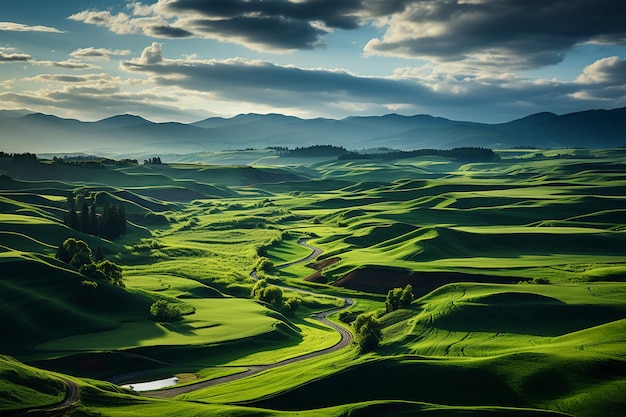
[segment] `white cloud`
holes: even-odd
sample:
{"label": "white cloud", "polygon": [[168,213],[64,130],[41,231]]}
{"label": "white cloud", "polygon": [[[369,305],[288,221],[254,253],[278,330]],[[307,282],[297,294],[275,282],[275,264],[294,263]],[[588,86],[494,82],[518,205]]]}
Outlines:
{"label": "white cloud", "polygon": [[[149,36],[160,37],[180,37],[191,36],[184,29],[171,27],[167,20],[160,16],[150,15],[145,15],[151,13],[150,8],[138,6],[130,10],[139,17],[134,17],[122,12],[114,14],[109,11],[96,11],[90,10],[79,12],[68,17],[69,19],[107,28],[113,33],[125,35],[143,33]],[[168,33],[174,34],[174,36],[168,36]]]}
{"label": "white cloud", "polygon": [[622,85],[626,84],[626,59],[622,59],[617,56],[612,56],[595,61],[594,63],[584,68],[582,74],[576,78],[576,82],[583,84],[605,84]]}
{"label": "white cloud", "polygon": [[[0,63],[24,62],[33,61],[33,57],[28,54],[16,52],[12,52],[10,49],[12,48],[2,48],[0,51]],[[8,50],[8,52],[3,51],[3,49]]]}
{"label": "white cloud", "polygon": [[90,47],[86,48],[81,48],[74,51],[69,54],[75,58],[81,58],[91,60],[104,60],[109,61],[111,56],[126,56],[131,54],[131,50],[114,50],[103,48],[99,48]]}
{"label": "white cloud", "polygon": [[70,60],[58,61],[39,61],[33,62],[37,65],[44,66],[52,66],[60,68],[71,69],[99,69],[100,67],[91,64],[80,62],[79,60],[69,59]]}
{"label": "white cloud", "polygon": [[67,33],[53,27],[43,26],[38,25],[36,26],[31,26],[23,24],[11,22],[0,22],[0,31],[5,31],[28,32],[34,32],[57,33]]}
{"label": "white cloud", "polygon": [[132,61],[138,64],[145,65],[150,65],[157,64],[163,61],[162,52],[162,45],[154,41],[150,46],[145,48],[142,53],[140,58],[136,60]]}

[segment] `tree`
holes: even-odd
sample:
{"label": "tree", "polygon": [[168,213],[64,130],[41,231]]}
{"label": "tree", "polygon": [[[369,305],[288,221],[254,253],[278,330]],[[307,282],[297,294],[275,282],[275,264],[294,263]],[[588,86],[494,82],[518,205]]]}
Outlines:
{"label": "tree", "polygon": [[[122,268],[116,264],[110,261],[105,259],[95,263],[93,259],[92,250],[86,242],[72,238],[67,238],[57,249],[56,258],[76,268],[83,275],[90,278],[102,280],[118,286],[125,287],[124,283],[122,279]],[[102,251],[100,247],[98,253],[102,256]]]}
{"label": "tree", "polygon": [[284,306],[286,310],[290,313],[294,313],[297,310],[301,303],[300,299],[296,297],[290,297],[284,302]]}
{"label": "tree", "polygon": [[268,285],[267,280],[261,279],[256,282],[251,291],[251,296],[261,301],[269,304],[276,309],[284,309],[288,312],[292,313],[296,311],[301,304],[301,300],[296,297],[291,297],[284,301],[283,298],[283,292],[278,286]]}
{"label": "tree", "polygon": [[96,268],[104,274],[106,280],[115,285],[123,287],[125,286],[122,280],[122,269],[116,264],[108,260],[104,260],[96,264]]}
{"label": "tree", "polygon": [[78,269],[82,266],[93,262],[92,251],[86,242],[72,238],[67,238],[57,249],[56,258],[64,262],[69,264]]}
{"label": "tree", "polygon": [[76,230],[80,230],[80,220],[75,208],[71,207],[65,215],[64,220],[64,224],[70,228]]}
{"label": "tree", "polygon": [[264,288],[259,297],[259,300],[267,303],[277,308],[283,308],[283,297],[282,290],[275,286],[268,286]]}
{"label": "tree", "polygon": [[149,158],[146,160],[144,160],[144,164],[147,165],[158,165],[162,163],[161,158],[159,157],[152,157],[154,158]]}
{"label": "tree", "polygon": [[403,290],[401,295],[400,298],[399,303],[400,307],[406,307],[410,305],[413,301],[414,299],[414,295],[412,291],[412,287],[411,284],[407,284]]}
{"label": "tree", "polygon": [[386,313],[389,313],[403,307],[406,307],[410,305],[414,298],[412,291],[412,286],[409,284],[407,284],[404,289],[400,288],[395,288],[388,291],[387,297],[385,303]]}
{"label": "tree", "polygon": [[385,302],[386,312],[389,313],[398,309],[399,307],[399,303],[400,297],[402,293],[402,288],[395,288],[390,290],[389,289]]}
{"label": "tree", "polygon": [[94,234],[92,230],[91,231],[91,226],[89,208],[86,201],[84,201],[82,206],[80,216],[80,223],[81,231],[88,234]]}
{"label": "tree", "polygon": [[261,279],[256,282],[251,291],[251,296],[258,299],[263,291],[267,286],[267,282],[263,279]]}
{"label": "tree", "polygon": [[262,258],[259,258],[256,264],[256,269],[257,271],[266,272],[270,272],[274,267],[273,263],[269,258],[265,257],[260,257]]}
{"label": "tree", "polygon": [[88,264],[86,264],[81,266],[79,269],[79,273],[89,278],[101,280],[106,280],[106,276],[105,275],[102,271],[98,269],[96,264],[92,263]]}
{"label": "tree", "polygon": [[179,319],[182,317],[182,313],[179,307],[174,304],[169,302],[165,300],[158,300],[150,306],[150,312],[153,317],[158,321],[174,321]]}
{"label": "tree", "polygon": [[355,341],[360,353],[366,353],[377,348],[382,340],[382,335],[380,323],[375,318],[370,315],[360,314],[355,320],[353,324],[355,331]]}
{"label": "tree", "polygon": [[92,234],[96,236],[100,235],[99,234],[99,231],[97,215],[95,200],[95,198],[91,205],[89,211],[89,215],[90,229]]}

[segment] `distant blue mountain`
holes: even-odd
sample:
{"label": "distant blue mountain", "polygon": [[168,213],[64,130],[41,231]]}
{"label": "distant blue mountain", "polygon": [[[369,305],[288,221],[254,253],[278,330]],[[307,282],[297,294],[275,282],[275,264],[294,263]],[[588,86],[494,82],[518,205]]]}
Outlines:
{"label": "distant blue mountain", "polygon": [[452,120],[428,115],[405,116],[394,114],[367,117],[357,116],[340,119],[305,119],[279,114],[243,114],[230,118],[213,117],[192,123],[154,123],[139,116],[124,114],[93,122],[86,122],[26,111],[0,111],[0,137],[4,152],[84,152],[105,151],[109,153],[182,153],[277,146],[298,147],[317,145],[334,145],[354,149],[381,147],[401,149],[437,148],[441,149],[464,146],[500,148],[520,146],[553,147],[617,147],[626,145],[626,107],[610,110],[592,110],[561,115],[545,112],[532,115],[505,123],[491,124]]}

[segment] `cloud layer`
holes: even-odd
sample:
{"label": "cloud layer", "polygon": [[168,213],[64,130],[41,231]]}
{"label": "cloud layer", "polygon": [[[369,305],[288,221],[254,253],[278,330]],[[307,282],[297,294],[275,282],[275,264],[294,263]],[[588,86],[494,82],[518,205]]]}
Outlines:
{"label": "cloud layer", "polygon": [[492,65],[502,65],[512,68],[532,68],[555,64],[561,61],[566,53],[576,46],[585,43],[626,44],[626,3],[609,0],[555,0],[551,1],[535,0],[468,0],[464,1],[422,0],[418,1],[406,1],[404,10],[379,20],[377,25],[386,32],[381,38],[371,40],[365,48],[366,53],[412,58],[416,57],[427,58],[437,62],[468,61],[475,64]]}
{"label": "cloud layer", "polygon": [[[33,108],[45,112],[53,108],[66,113],[88,114],[90,118],[135,110],[142,115],[182,115],[179,121],[214,111],[228,116],[243,112],[280,112],[306,117],[340,117],[352,114],[427,113],[460,119],[503,120],[540,111],[568,112],[589,108],[626,106],[626,24],[626,3],[610,0],[258,0],[147,0],[143,2],[100,2],[101,9],[68,9],[61,20],[43,20],[44,26],[0,21],[0,31],[5,31],[7,41],[0,49],[0,63],[5,75],[0,84],[6,90],[0,94],[4,106]],[[239,56],[227,54],[232,43],[249,49],[235,48]],[[110,31],[105,37],[94,25]],[[198,55],[214,58],[218,54],[222,59],[198,59]],[[64,33],[63,22],[73,31]],[[567,67],[566,76],[556,71]],[[309,52],[277,55],[302,50]]]}
{"label": "cloud layer", "polygon": [[70,19],[107,27],[115,33],[138,33],[161,38],[201,37],[242,44],[251,49],[280,52],[317,48],[325,45],[325,37],[334,30],[350,30],[373,24],[383,32],[382,36],[369,41],[364,50],[365,54],[427,59],[437,62],[466,61],[472,65],[504,66],[517,69],[534,68],[558,63],[574,46],[586,43],[626,44],[626,3],[612,0],[528,0],[524,1],[514,0],[316,0],[301,1],[279,0],[266,1],[258,0],[160,0],[154,4],[130,3],[125,12],[85,11],[71,15]]}

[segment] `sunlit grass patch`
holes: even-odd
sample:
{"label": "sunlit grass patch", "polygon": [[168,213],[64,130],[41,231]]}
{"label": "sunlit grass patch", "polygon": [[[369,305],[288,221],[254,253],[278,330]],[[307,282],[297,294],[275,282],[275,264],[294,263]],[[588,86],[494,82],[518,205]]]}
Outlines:
{"label": "sunlit grass patch", "polygon": [[208,344],[249,337],[274,331],[280,321],[266,314],[266,309],[253,301],[240,299],[222,299],[194,300],[189,302],[195,307],[195,313],[185,317],[180,321],[168,323],[158,323],[152,320],[147,320],[124,323],[119,327],[113,330],[89,334],[89,338],[83,335],[73,336],[44,343],[37,347],[41,350],[59,351],[120,350],[144,346],[163,345],[177,345]]}

